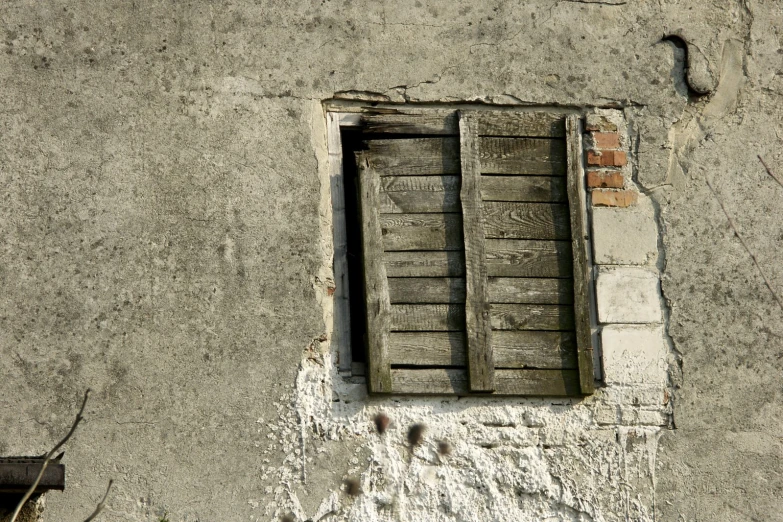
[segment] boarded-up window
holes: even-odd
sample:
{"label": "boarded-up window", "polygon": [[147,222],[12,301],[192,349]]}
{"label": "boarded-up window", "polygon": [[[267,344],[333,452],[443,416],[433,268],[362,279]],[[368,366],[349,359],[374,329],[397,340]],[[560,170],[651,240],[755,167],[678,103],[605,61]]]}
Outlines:
{"label": "boarded-up window", "polygon": [[356,156],[363,261],[368,383],[370,392],[412,394],[474,394],[558,396],[588,394],[593,392],[592,352],[587,291],[588,279],[578,120],[575,116],[536,112],[462,111],[402,116],[390,113],[363,118],[368,138]]}

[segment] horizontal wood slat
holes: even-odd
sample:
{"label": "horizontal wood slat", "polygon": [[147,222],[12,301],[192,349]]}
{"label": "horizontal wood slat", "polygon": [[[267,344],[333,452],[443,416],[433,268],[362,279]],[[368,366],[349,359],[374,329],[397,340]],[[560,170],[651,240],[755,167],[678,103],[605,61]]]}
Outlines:
{"label": "horizontal wood slat", "polygon": [[564,278],[572,277],[572,258],[570,241],[511,240],[503,239],[487,239],[486,245],[488,276],[524,277],[541,277]]}
{"label": "horizontal wood slat", "polygon": [[564,140],[559,140],[528,138],[502,138],[479,138],[479,154],[482,174],[544,175],[551,176],[566,176],[566,149]]}
{"label": "horizontal wood slat", "polygon": [[409,139],[372,140],[367,142],[368,150],[364,154],[373,170],[382,176],[392,175],[396,176],[409,175],[437,175],[460,174],[459,140],[455,138],[415,138]]}
{"label": "horizontal wood slat", "polygon": [[493,329],[498,330],[558,330],[565,331],[574,329],[574,313],[573,306],[548,305],[536,304],[491,304],[490,309],[490,321]]}
{"label": "horizontal wood slat", "polygon": [[[574,369],[578,367],[573,332],[529,331],[493,331],[490,338],[493,349],[496,368]],[[465,367],[467,360],[465,332],[391,332],[389,339],[389,357],[392,365],[447,366]]]}
{"label": "horizontal wood slat", "polygon": [[388,277],[460,277],[465,275],[464,255],[463,251],[426,251],[416,252],[396,251],[384,253],[384,259]]}
{"label": "horizontal wood slat", "polygon": [[464,304],[400,304],[391,306],[391,331],[462,331],[465,327],[465,317]]}
{"label": "horizontal wood slat", "polygon": [[546,331],[527,331],[497,330],[492,332],[491,337],[496,356],[495,364],[497,368],[519,368],[523,367],[576,369],[577,365],[575,336],[574,332]]}
{"label": "horizontal wood slat", "polygon": [[[568,278],[572,277],[571,243],[564,241],[506,240],[495,240],[487,239],[486,250],[488,276],[507,277],[525,277]],[[464,257],[461,251],[399,251],[384,253],[388,277],[460,277],[465,275]]]}
{"label": "horizontal wood slat", "polygon": [[461,214],[420,214],[381,214],[380,218],[383,246],[386,251],[438,250],[463,250],[462,221]]}
{"label": "horizontal wood slat", "polygon": [[481,196],[483,201],[552,202],[567,202],[567,195],[565,177],[543,176],[482,176],[481,187]]}
{"label": "horizontal wood slat", "polygon": [[487,238],[570,240],[570,217],[567,205],[561,204],[496,202],[485,202],[483,206],[485,222],[485,233]]}
{"label": "horizontal wood slat", "polygon": [[432,135],[458,135],[457,111],[453,110],[428,109],[407,109],[404,114],[391,113],[387,114],[368,114],[361,117],[363,132],[370,134],[409,134]]}
{"label": "horizontal wood slat", "polygon": [[[481,396],[523,395],[536,396],[566,396],[579,394],[579,379],[577,370],[496,370],[494,378],[495,388],[494,393],[482,393]],[[394,393],[409,394],[441,395],[448,394],[469,395],[469,385],[467,371],[460,369],[392,369],[392,385]]]}
{"label": "horizontal wood slat", "polygon": [[[568,279],[524,278],[508,278],[488,277],[488,303],[551,304],[573,304],[573,288],[572,281]],[[466,283],[464,278],[389,278],[388,283],[391,304],[408,303],[431,303],[435,304],[464,303]]]}
{"label": "horizontal wood slat", "polygon": [[381,178],[380,208],[382,213],[429,213],[460,212],[460,178],[456,176],[389,176]]}
{"label": "horizontal wood slat", "polygon": [[488,294],[490,303],[548,304],[573,304],[573,288],[572,281],[568,279],[521,278],[488,277]]}
{"label": "horizontal wood slat", "polygon": [[466,286],[464,278],[388,278],[390,300],[392,304],[405,303],[431,303],[435,304],[464,303]]}
{"label": "horizontal wood slat", "polygon": [[565,130],[564,115],[552,113],[533,112],[480,111],[477,116],[479,121],[478,126],[479,136],[527,136],[561,138],[565,136]]}

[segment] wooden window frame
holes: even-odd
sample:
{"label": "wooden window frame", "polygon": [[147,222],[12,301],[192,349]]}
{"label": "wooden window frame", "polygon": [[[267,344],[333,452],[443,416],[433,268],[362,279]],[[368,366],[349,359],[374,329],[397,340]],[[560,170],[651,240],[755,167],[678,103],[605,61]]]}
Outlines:
{"label": "wooden window frame", "polygon": [[[365,374],[370,393],[391,393],[405,395],[406,390],[393,390],[388,362],[384,360],[383,350],[371,349],[366,368],[352,362],[350,338],[350,297],[347,286],[348,279],[346,253],[346,219],[342,173],[343,161],[340,127],[358,127],[372,130],[383,126],[386,132],[405,134],[460,134],[461,151],[470,150],[472,139],[477,138],[479,121],[494,116],[512,115],[512,119],[540,113],[541,109],[495,111],[481,108],[461,111],[457,108],[398,107],[393,108],[363,107],[359,110],[327,112],[327,131],[334,232],[334,273],[335,277],[333,342],[338,345],[338,368],[343,376]],[[589,244],[589,218],[584,177],[581,117],[573,112],[554,113],[560,121],[564,121],[567,152],[567,188],[571,221],[575,304],[574,304],[579,381],[578,390],[555,390],[551,393],[539,393],[513,387],[493,386],[492,352],[486,341],[488,326],[481,309],[472,307],[470,297],[466,301],[467,332],[470,339],[485,338],[484,342],[468,343],[483,346],[478,350],[468,349],[468,372],[471,385],[467,390],[455,394],[488,396],[499,395],[587,395],[593,393],[600,365],[594,363],[594,350],[597,346],[593,280]],[[486,271],[483,267],[483,234],[466,233],[466,264],[474,266],[466,280],[467,296],[479,295],[486,290]],[[479,177],[466,176],[465,172],[475,171],[475,157],[461,153],[462,173],[461,199],[464,212],[475,212],[481,202],[478,192]],[[364,259],[366,272],[370,274],[366,284],[387,285],[387,279],[379,277],[380,271],[371,268],[381,260]],[[367,335],[379,337],[370,345],[387,346],[381,336],[386,329],[370,323]],[[372,213],[361,216],[363,227],[377,227],[377,204],[374,221]],[[387,286],[384,303],[389,307]],[[478,224],[478,218],[471,222]]]}

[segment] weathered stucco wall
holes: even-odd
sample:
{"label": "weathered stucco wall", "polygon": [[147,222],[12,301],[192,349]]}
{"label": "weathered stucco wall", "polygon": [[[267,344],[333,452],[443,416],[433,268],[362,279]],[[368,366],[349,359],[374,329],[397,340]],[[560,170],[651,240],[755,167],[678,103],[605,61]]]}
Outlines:
{"label": "weathered stucco wall", "polygon": [[[47,496],[46,520],[75,520],[91,511],[111,476],[117,481],[104,520],[157,521],[165,511],[171,521],[270,520],[289,510],[302,520],[537,520],[782,520],[783,308],[764,281],[783,294],[781,187],[764,171],[757,154],[782,177],[783,16],[779,2],[754,0],[698,2],[424,2],[178,2],[132,0],[99,2],[2,2],[0,13],[4,31],[0,56],[0,174],[2,181],[0,216],[0,454],[40,454],[67,430],[84,388],[94,389],[87,418],[67,448],[68,492]],[[673,352],[681,361],[670,368],[674,428],[597,423],[588,406],[548,401],[429,401],[365,399],[360,387],[336,380],[329,336],[330,242],[325,117],[321,102],[342,91],[370,91],[393,101],[477,101],[619,108],[629,124],[634,179],[650,200],[659,221],[662,282]],[[411,459],[403,445],[406,425],[424,421],[430,426],[427,441]],[[388,410],[395,426],[382,438],[372,432],[371,414]],[[352,499],[339,490],[344,476],[360,477],[364,494]],[[442,436],[455,450],[439,464],[432,445]],[[688,52],[660,38],[673,34],[688,42]],[[736,238],[719,200],[750,251]]]}

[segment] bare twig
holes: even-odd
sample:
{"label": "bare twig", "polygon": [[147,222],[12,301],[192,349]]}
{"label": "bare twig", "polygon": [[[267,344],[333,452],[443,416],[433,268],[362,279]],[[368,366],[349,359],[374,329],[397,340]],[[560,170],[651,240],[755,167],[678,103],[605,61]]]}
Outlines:
{"label": "bare twig", "polygon": [[783,187],[783,180],[780,179],[771,169],[766,163],[760,155],[758,155],[758,157],[764,167],[769,175]]}
{"label": "bare twig", "polygon": [[113,479],[110,479],[105,493],[103,497],[96,507],[94,511],[84,522],[89,522],[95,519],[101,512],[104,508],[106,499],[107,499],[108,495],[113,483]]}
{"label": "bare twig", "polygon": [[19,514],[26,503],[33,494],[38,486],[50,461],[55,454],[71,437],[79,424],[83,419],[83,414],[90,392],[90,388],[85,391],[83,402],[74,422],[66,436],[46,454],[41,468],[36,479],[20,501],[9,521],[10,522],[15,522]]}
{"label": "bare twig", "polygon": [[753,261],[757,269],[761,275],[766,285],[781,308],[783,310],[783,302],[772,285],[758,261],[755,255],[739,232],[733,220],[725,208],[725,207],[711,183],[707,179],[707,185],[715,197],[728,221],[731,228]]}

